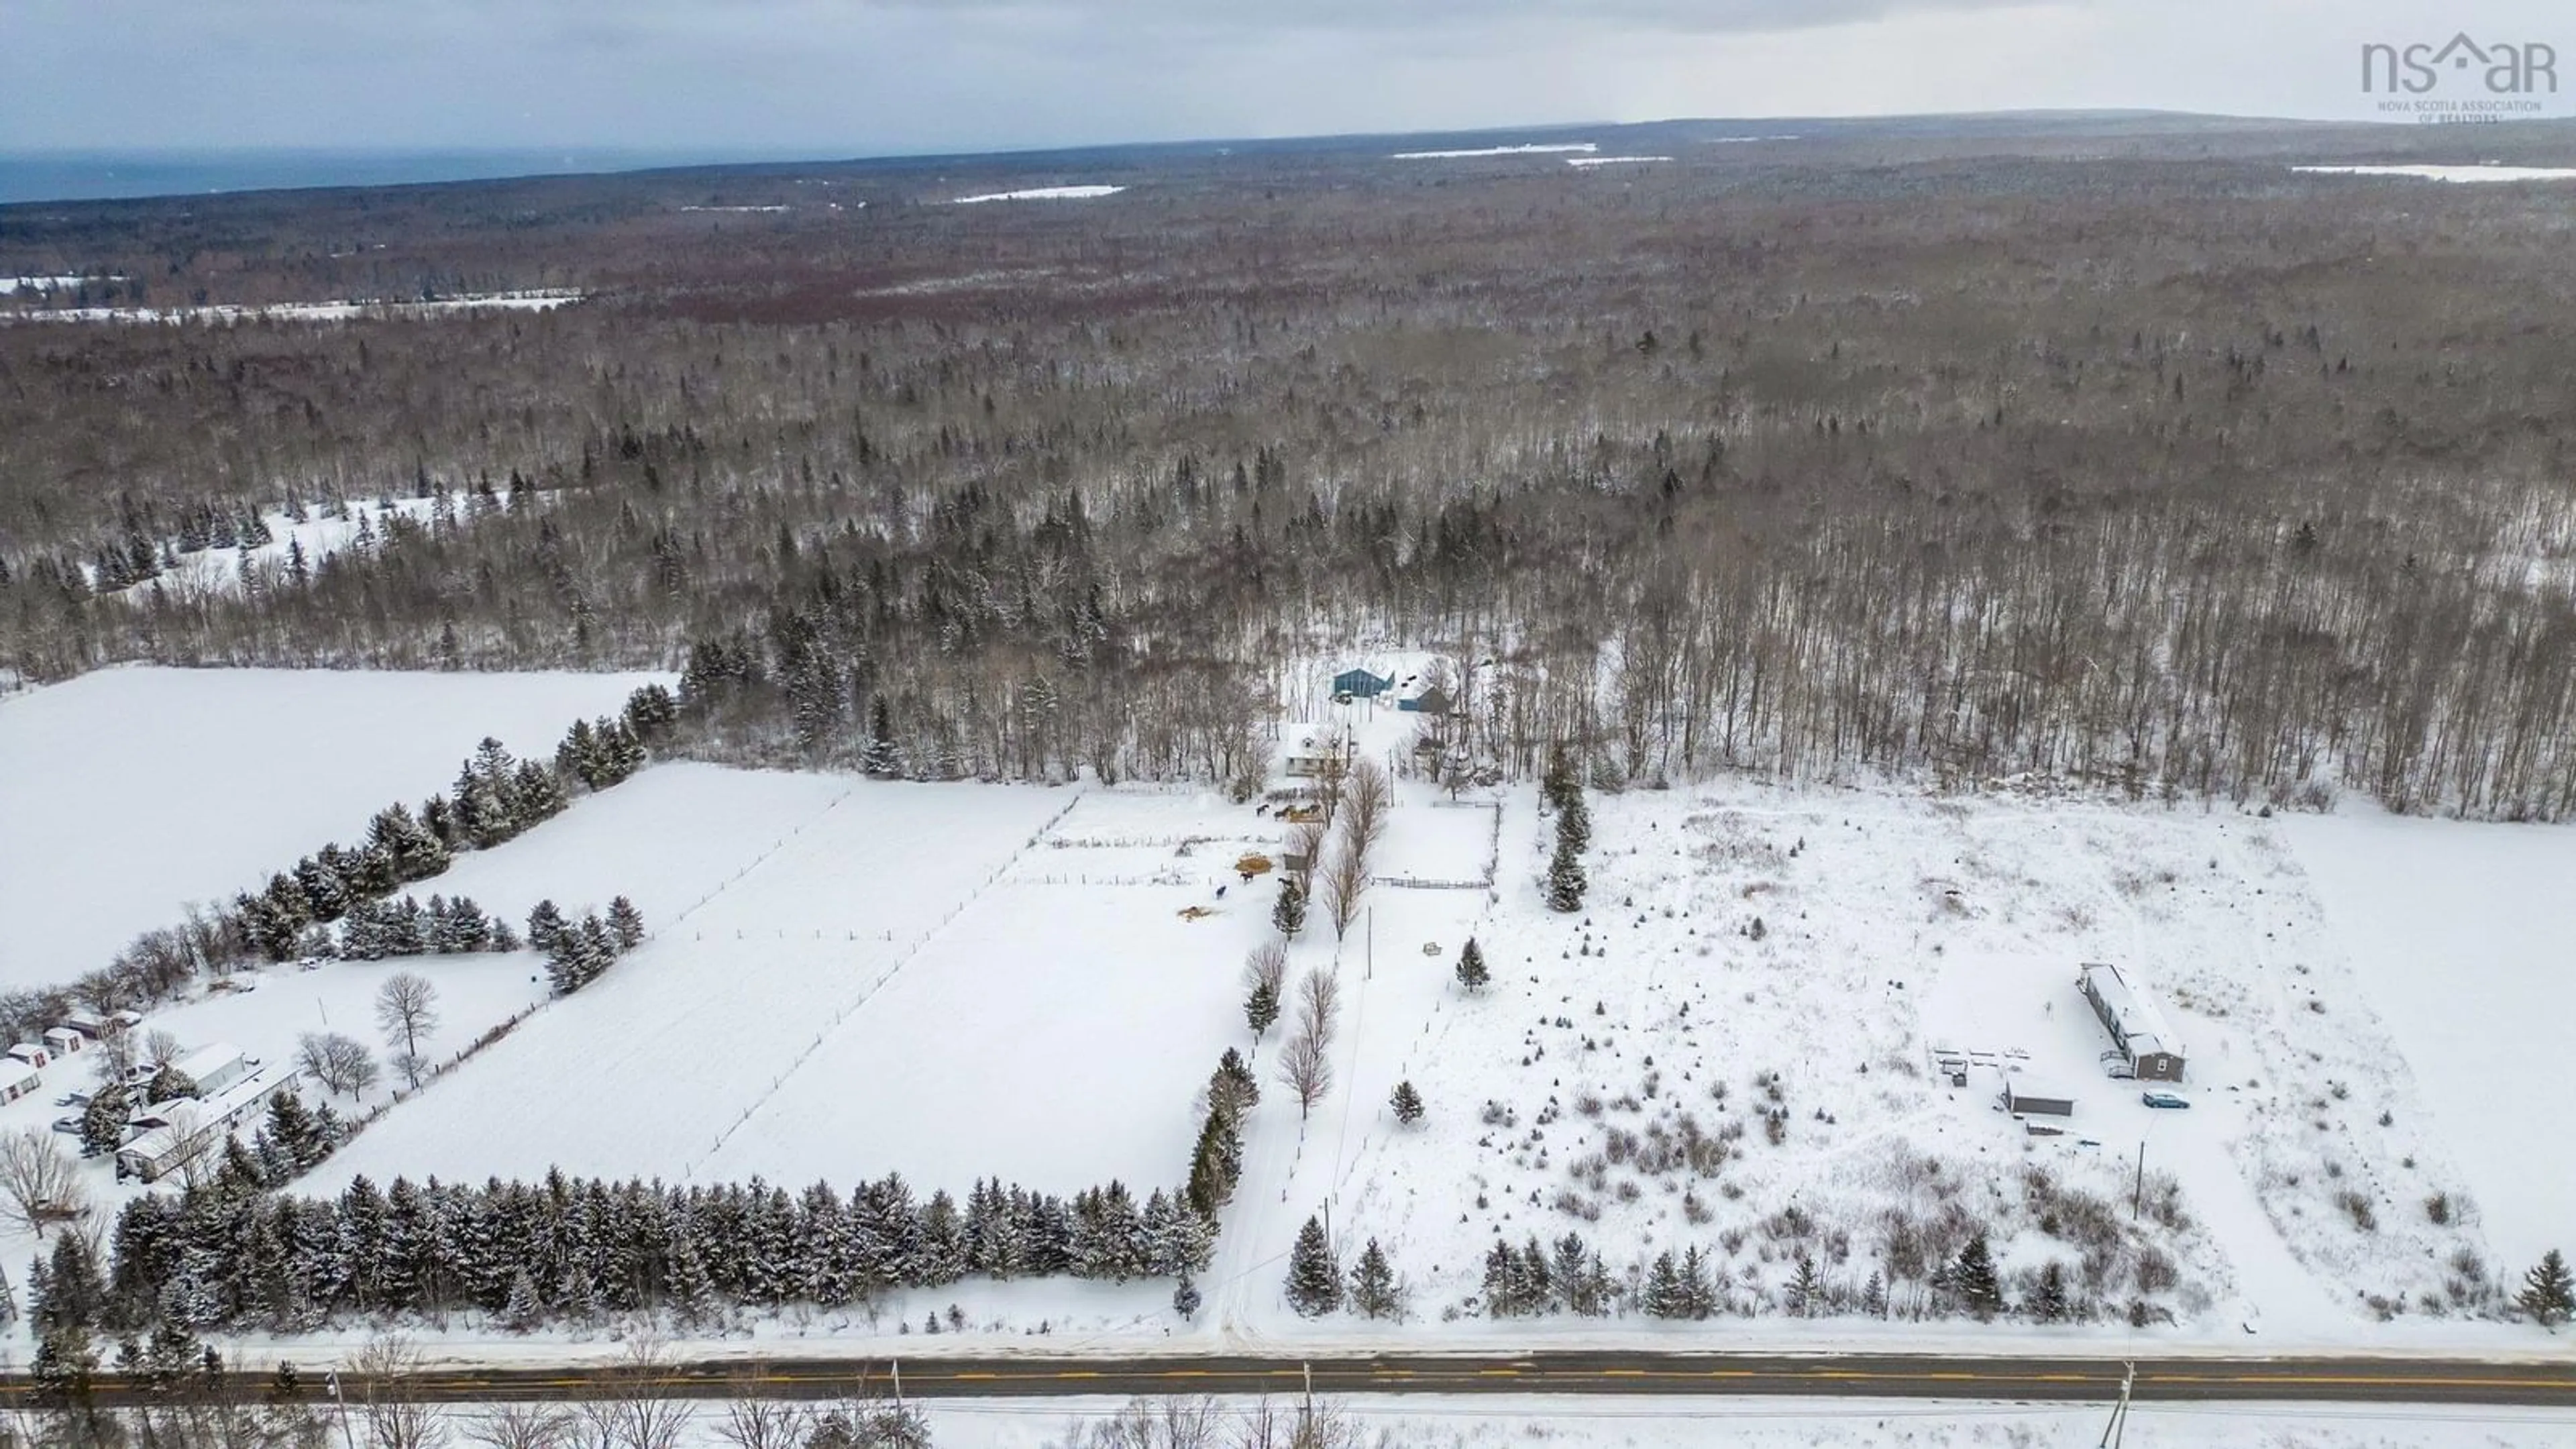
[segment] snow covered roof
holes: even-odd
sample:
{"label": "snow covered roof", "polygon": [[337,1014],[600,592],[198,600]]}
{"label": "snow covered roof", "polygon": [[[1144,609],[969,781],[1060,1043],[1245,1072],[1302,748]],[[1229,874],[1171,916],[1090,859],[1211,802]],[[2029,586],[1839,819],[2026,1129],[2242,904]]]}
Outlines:
{"label": "snow covered roof", "polygon": [[38,1069],[28,1062],[16,1059],[0,1060],[0,1091],[10,1090],[40,1077]]}
{"label": "snow covered roof", "polygon": [[2181,1044],[2152,994],[2132,987],[2115,965],[2088,962],[2081,968],[2088,987],[2115,1024],[2126,1049],[2132,1057],[2157,1053],[2180,1056]]}
{"label": "snow covered roof", "polygon": [[210,1078],[240,1063],[242,1054],[239,1048],[227,1043],[214,1043],[197,1049],[173,1064],[179,1072],[202,1085]]}

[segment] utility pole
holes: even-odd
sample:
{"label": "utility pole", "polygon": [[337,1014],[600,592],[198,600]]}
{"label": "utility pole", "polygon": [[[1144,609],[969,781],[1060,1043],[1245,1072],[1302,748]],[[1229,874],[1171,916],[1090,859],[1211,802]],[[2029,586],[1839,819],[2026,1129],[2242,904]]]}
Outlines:
{"label": "utility pole", "polygon": [[336,1370],[327,1371],[326,1385],[336,1408],[347,1449],[354,1449],[354,1439],[347,1416],[347,1408]]}
{"label": "utility pole", "polygon": [[1364,927],[1364,980],[1373,979],[1373,932],[1374,910],[1373,905],[1367,910]]}
{"label": "utility pole", "polygon": [[2124,1374],[2119,1397],[2114,1406],[2112,1414],[2097,1445],[2097,1449],[2119,1449],[2124,1437],[2126,1417],[2130,1406],[2135,1374],[2134,1360],[2124,1364]]}
{"label": "utility pole", "polygon": [[1301,1361],[1301,1374],[1303,1393],[1300,1415],[1300,1431],[1296,1442],[1303,1443],[1309,1442],[1312,1436],[1313,1412],[1311,1362]]}
{"label": "utility pole", "polygon": [[2143,1164],[2146,1147],[2143,1137],[2140,1144],[2135,1175],[2133,1181],[2133,1221],[2137,1220],[2141,1214],[2143,1187]]}
{"label": "utility pole", "polygon": [[890,1367],[896,1408],[899,1412],[903,1406],[903,1393],[901,1385],[899,1359],[890,1359]]}

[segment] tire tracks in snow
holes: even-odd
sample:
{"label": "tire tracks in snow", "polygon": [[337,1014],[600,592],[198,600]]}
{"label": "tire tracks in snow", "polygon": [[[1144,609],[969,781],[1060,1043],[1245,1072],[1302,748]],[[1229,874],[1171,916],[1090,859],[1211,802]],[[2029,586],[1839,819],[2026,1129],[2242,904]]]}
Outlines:
{"label": "tire tracks in snow", "polygon": [[[854,997],[842,1005],[761,1093],[719,1135],[706,1151],[690,1160],[680,1174],[682,1181],[693,1180],[753,1117],[757,1116],[840,1028],[910,964],[955,921],[1005,877],[1078,806],[1088,792],[1086,787],[1076,787],[1073,798],[1036,828],[942,917],[917,937]],[[786,846],[784,839],[757,858],[724,887],[682,915],[692,914]],[[862,788],[855,785],[814,817],[818,819]]]}

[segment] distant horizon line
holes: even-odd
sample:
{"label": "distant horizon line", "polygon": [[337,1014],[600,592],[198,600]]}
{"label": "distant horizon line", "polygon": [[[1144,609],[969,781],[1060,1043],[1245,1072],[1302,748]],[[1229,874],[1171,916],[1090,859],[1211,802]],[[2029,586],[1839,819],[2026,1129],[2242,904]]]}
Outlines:
{"label": "distant horizon line", "polygon": [[[1262,148],[1569,134],[1698,125],[1870,127],[1914,123],[2132,119],[2329,127],[2391,124],[2365,119],[2251,115],[2144,107],[2021,107],[1973,111],[1742,116],[1678,116],[1632,121],[1558,121],[1467,127],[1077,142],[970,150],[944,149],[836,152],[826,145],[711,147],[515,144],[392,146],[268,145],[199,146],[195,145],[0,147],[0,206],[242,195],[268,191],[381,187],[636,174],[738,166],[1023,161],[1093,153]],[[292,176],[291,168],[347,167],[342,174]],[[228,178],[185,177],[188,171],[220,173],[226,167],[240,173]],[[143,173],[119,179],[119,166]]]}

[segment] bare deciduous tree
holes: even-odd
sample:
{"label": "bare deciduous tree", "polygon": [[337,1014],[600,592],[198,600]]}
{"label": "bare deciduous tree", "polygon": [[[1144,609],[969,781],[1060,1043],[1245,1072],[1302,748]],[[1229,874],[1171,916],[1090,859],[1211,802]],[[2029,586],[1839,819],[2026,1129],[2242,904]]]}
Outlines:
{"label": "bare deciduous tree", "polygon": [[509,1404],[491,1408],[467,1422],[464,1432],[467,1439],[485,1449],[575,1449],[576,1420],[562,1408],[540,1404]]}
{"label": "bare deciduous tree", "polygon": [[418,1088],[422,1069],[419,1041],[438,1026],[437,995],[434,985],[415,972],[403,971],[386,979],[376,998],[376,1020],[409,1085]]}
{"label": "bare deciduous tree", "polygon": [[1360,759],[1350,766],[1345,786],[1340,824],[1344,840],[1364,861],[1382,838],[1387,825],[1386,816],[1391,805],[1392,785],[1385,768],[1372,759]]}
{"label": "bare deciduous tree", "polygon": [[1267,988],[1274,993],[1283,993],[1288,960],[1286,942],[1273,938],[1253,948],[1247,955],[1244,971],[1244,978],[1247,989]]}
{"label": "bare deciduous tree", "polygon": [[1289,871],[1298,877],[1301,885],[1310,882],[1321,861],[1329,836],[1329,828],[1320,818],[1295,822],[1286,833],[1285,849],[1289,858]]}
{"label": "bare deciduous tree", "polygon": [[141,1045],[134,1032],[108,1032],[90,1048],[94,1076],[102,1085],[124,1086],[134,1067],[138,1065]]}
{"label": "bare deciduous tree", "polygon": [[1089,1425],[1079,1442],[1079,1449],[1214,1449],[1226,1441],[1221,1434],[1225,1423],[1214,1399],[1203,1397],[1173,1397],[1156,1400],[1134,1399],[1112,1417]]}
{"label": "bare deciduous tree", "polygon": [[1299,1104],[1302,1122],[1330,1088],[1331,1070],[1325,1045],[1308,1032],[1300,1030],[1281,1050],[1278,1071],[1279,1078],[1292,1092]]}
{"label": "bare deciduous tree", "polygon": [[370,1339],[348,1362],[342,1375],[344,1400],[355,1399],[371,1449],[436,1449],[448,1440],[448,1424],[433,1406],[414,1398],[411,1381],[421,1376],[424,1358],[417,1344],[400,1336],[380,1335]]}
{"label": "bare deciduous tree", "polygon": [[1329,1045],[1336,1031],[1339,999],[1337,974],[1321,967],[1308,972],[1301,980],[1298,997],[1298,1021],[1300,1034],[1312,1037],[1321,1045]]}
{"label": "bare deciduous tree", "polygon": [[1367,889],[1367,863],[1364,852],[1353,848],[1349,840],[1343,840],[1321,871],[1320,895],[1334,927],[1337,940],[1346,935],[1348,925],[1357,918],[1361,900]]}
{"label": "bare deciduous tree", "polygon": [[601,1397],[581,1404],[578,1410],[589,1441],[606,1449],[673,1449],[690,1418],[687,1402],[675,1396],[670,1380],[671,1364],[665,1344],[657,1337],[646,1335],[629,1340],[618,1363],[603,1378]]}
{"label": "bare deciduous tree", "polygon": [[807,1406],[763,1396],[753,1382],[737,1379],[721,1420],[714,1427],[715,1436],[740,1449],[804,1449],[812,1433],[813,1413]]}
{"label": "bare deciduous tree", "polygon": [[358,1096],[375,1084],[380,1073],[371,1054],[363,1044],[338,1033],[307,1033],[300,1038],[297,1061],[300,1068],[330,1092]]}
{"label": "bare deciduous tree", "polygon": [[55,1144],[51,1133],[31,1126],[0,1138],[0,1198],[5,1198],[10,1220],[42,1237],[48,1225],[76,1221],[87,1214],[88,1205],[76,1162]]}
{"label": "bare deciduous tree", "polygon": [[[156,1068],[168,1067],[184,1056],[184,1048],[179,1038],[168,1030],[156,1029],[144,1034],[138,1054],[139,1060]],[[121,1037],[133,1035],[128,1032],[116,1034]]]}

